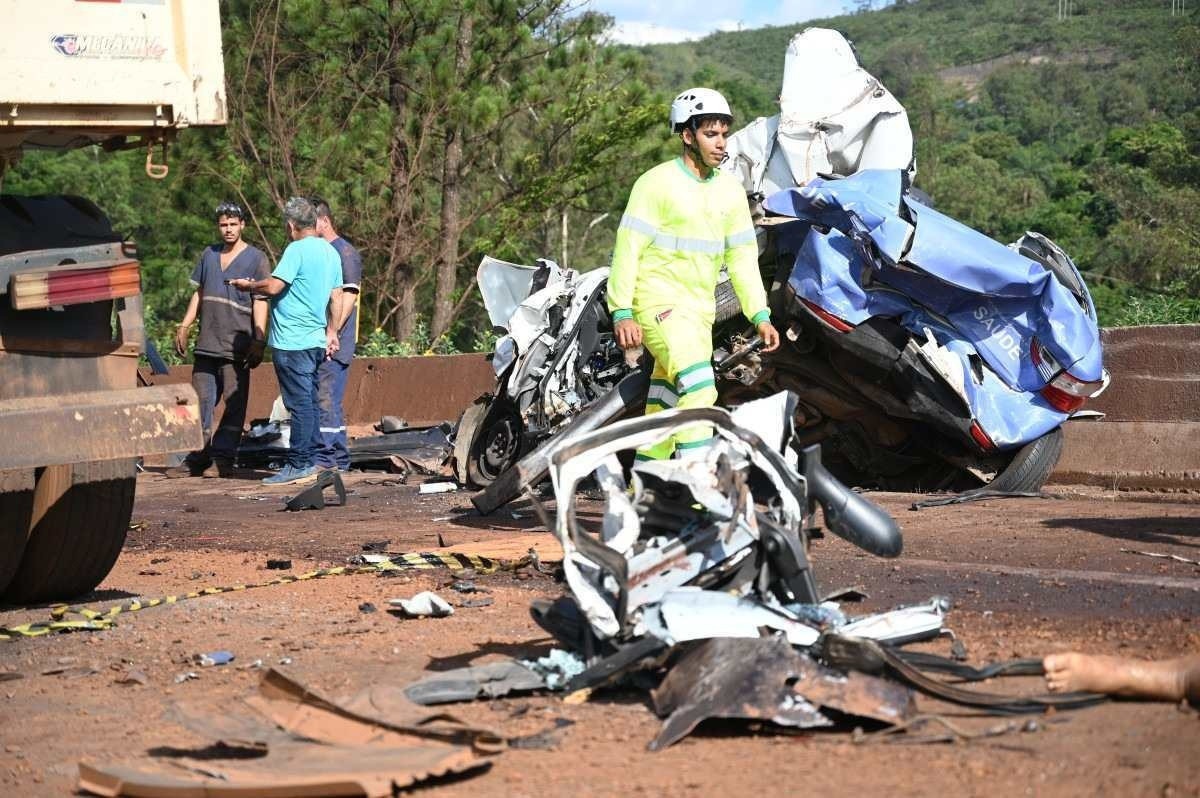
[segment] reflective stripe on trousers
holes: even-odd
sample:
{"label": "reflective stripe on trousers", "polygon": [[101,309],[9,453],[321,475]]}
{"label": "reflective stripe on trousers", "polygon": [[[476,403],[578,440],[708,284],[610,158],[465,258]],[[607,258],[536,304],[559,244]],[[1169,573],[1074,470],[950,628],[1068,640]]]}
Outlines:
{"label": "reflective stripe on trousers", "polygon": [[[635,313],[635,317],[643,331],[644,344],[655,360],[645,414],[649,415],[672,407],[681,408],[709,407],[716,403],[715,375],[711,365],[712,350],[711,325],[688,315],[676,307],[660,321],[657,314],[649,312]],[[703,447],[711,441],[713,433],[711,425],[697,424],[685,428],[655,445],[639,448],[637,459],[667,459],[679,449],[681,456],[688,450]]]}

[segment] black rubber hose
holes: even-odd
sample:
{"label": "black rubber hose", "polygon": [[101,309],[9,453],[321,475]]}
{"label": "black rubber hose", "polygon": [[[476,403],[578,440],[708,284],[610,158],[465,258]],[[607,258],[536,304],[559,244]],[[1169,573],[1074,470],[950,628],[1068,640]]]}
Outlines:
{"label": "black rubber hose", "polygon": [[806,464],[805,473],[810,494],[822,506],[826,525],[833,533],[868,552],[878,556],[891,558],[899,556],[902,550],[902,535],[899,526],[889,513],[847,487],[829,472],[815,457]]}

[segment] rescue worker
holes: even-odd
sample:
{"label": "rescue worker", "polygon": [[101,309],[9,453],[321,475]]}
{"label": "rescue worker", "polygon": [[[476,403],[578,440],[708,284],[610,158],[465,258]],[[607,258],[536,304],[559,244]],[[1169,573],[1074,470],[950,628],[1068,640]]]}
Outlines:
{"label": "rescue worker", "polygon": [[[608,302],[619,346],[628,350],[644,345],[655,361],[645,413],[669,409],[714,406],[717,396],[712,360],[712,328],[715,317],[715,289],[724,265],[746,317],[754,324],[767,352],[779,347],[779,334],[771,322],[766,293],[758,270],[756,237],[745,194],[738,179],[720,170],[733,117],[726,99],[714,89],[693,88],[676,97],[669,112],[670,128],[682,140],[681,156],[644,172],[634,185],[618,229],[608,285]],[[638,460],[667,459],[677,452],[681,458],[702,451],[712,438],[711,426],[699,425],[682,429],[674,437],[638,451]]]}

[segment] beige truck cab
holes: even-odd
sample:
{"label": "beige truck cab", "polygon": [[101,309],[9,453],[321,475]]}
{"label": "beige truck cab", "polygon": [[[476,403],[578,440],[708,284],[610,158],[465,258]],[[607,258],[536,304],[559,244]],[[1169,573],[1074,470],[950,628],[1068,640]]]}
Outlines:
{"label": "beige truck cab", "polygon": [[[67,599],[91,591],[108,574],[124,543],[133,507],[136,457],[200,447],[197,399],[189,385],[137,387],[137,363],[145,345],[137,248],[114,230],[102,210],[86,198],[87,184],[70,195],[31,197],[0,194],[0,604]],[[226,114],[218,0],[42,0],[4,3],[0,11],[0,176],[29,149],[66,149],[95,145],[110,149],[140,148],[147,152],[147,180],[165,176],[164,148],[182,127],[224,125]]]}

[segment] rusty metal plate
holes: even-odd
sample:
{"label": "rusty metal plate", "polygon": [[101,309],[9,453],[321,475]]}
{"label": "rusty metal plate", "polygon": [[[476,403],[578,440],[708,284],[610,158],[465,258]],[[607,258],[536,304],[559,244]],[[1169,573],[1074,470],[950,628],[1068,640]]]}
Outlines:
{"label": "rusty metal plate", "polygon": [[15,469],[132,457],[148,454],[199,449],[202,445],[197,395],[190,385],[167,385],[112,391],[96,391],[44,397],[27,397],[0,401],[0,438],[5,444],[0,455],[0,469]]}
{"label": "rusty metal plate", "polygon": [[745,639],[713,638],[691,647],[674,665],[653,695],[656,712],[667,717],[658,736],[649,745],[650,750],[661,750],[688,735],[701,721],[711,718],[735,718],[767,721],[787,727],[813,728],[833,726],[833,720],[820,711],[826,709],[895,725],[911,715],[914,707],[911,691],[903,685],[853,671],[845,673],[823,666],[778,637]]}

